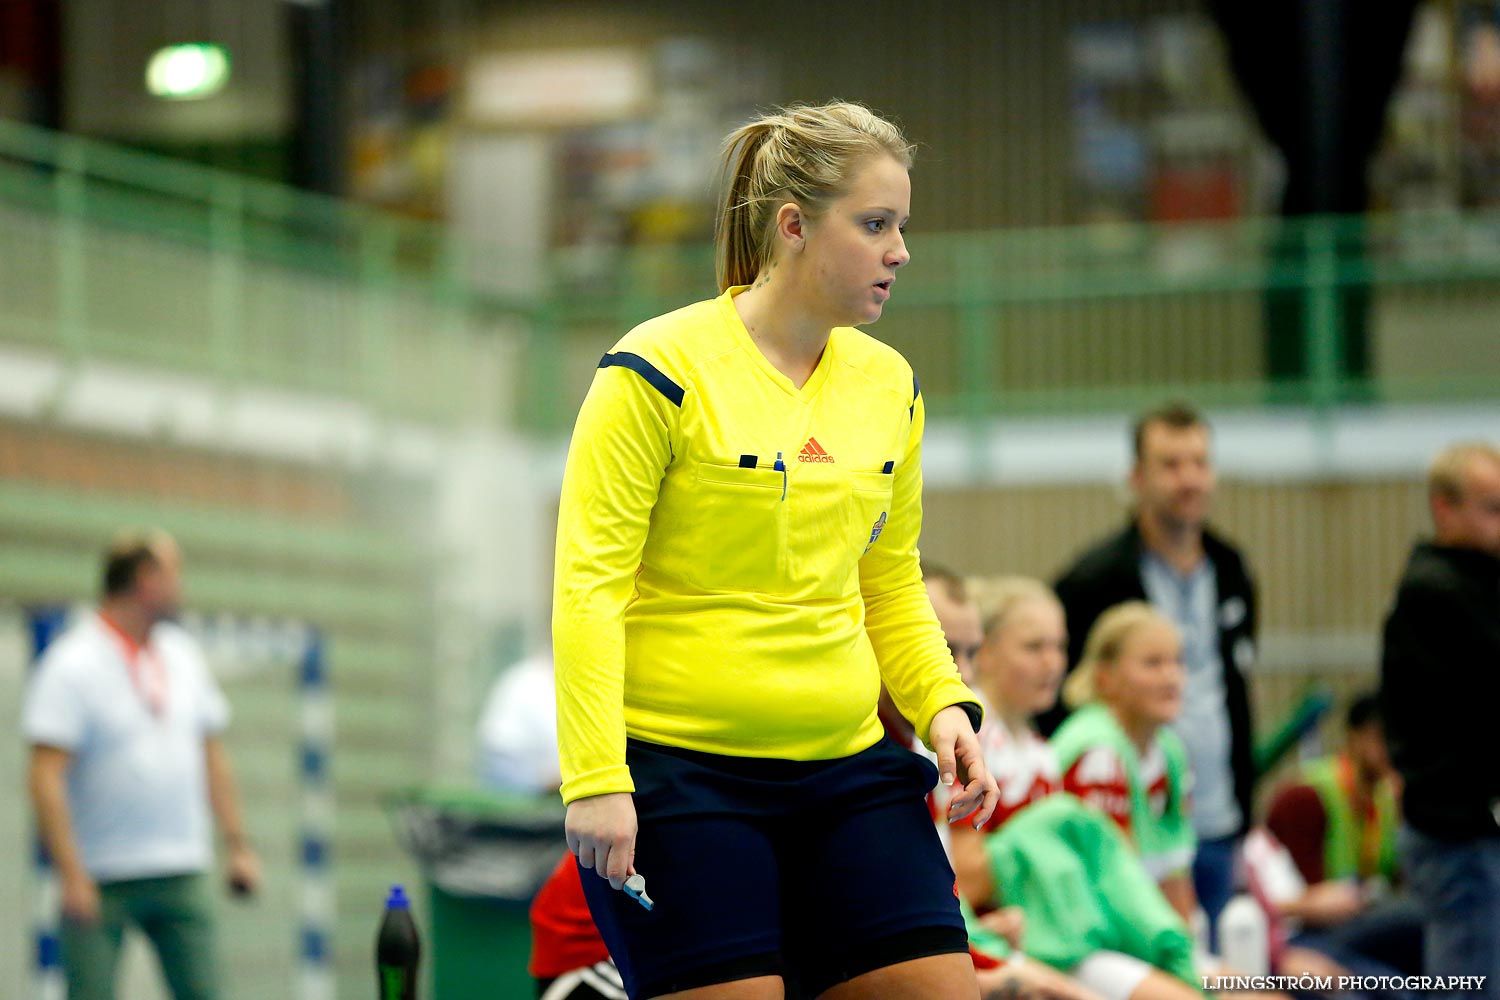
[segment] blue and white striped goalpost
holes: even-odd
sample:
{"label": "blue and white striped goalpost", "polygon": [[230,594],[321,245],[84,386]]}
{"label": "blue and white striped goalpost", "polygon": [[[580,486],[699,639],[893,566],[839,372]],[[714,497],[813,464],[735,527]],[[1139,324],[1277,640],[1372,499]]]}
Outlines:
{"label": "blue and white striped goalpost", "polygon": [[[336,903],[330,861],[335,808],[331,777],[334,719],[322,636],[315,627],[297,623],[278,630],[285,641],[267,643],[264,623],[226,616],[215,620],[216,646],[240,644],[247,659],[276,660],[295,667],[299,713],[298,768],[300,790],[299,843],[299,876],[296,949],[299,959],[291,995],[298,1000],[334,1000],[336,993],[332,948]],[[39,836],[34,851],[36,891],[33,996],[39,1000],[66,1000],[67,988],[62,966],[59,929],[60,889]],[[32,640],[33,668],[45,649],[71,621],[71,609],[64,607],[28,608],[27,617]]]}
{"label": "blue and white striped goalpost", "polygon": [[332,931],[336,917],[334,886],[330,865],[334,815],[334,799],[330,770],[334,736],[333,705],[328,685],[322,635],[309,629],[301,658],[298,683],[300,708],[301,853],[299,982],[297,996],[302,1000],[332,1000],[335,996],[334,966],[332,960]]}

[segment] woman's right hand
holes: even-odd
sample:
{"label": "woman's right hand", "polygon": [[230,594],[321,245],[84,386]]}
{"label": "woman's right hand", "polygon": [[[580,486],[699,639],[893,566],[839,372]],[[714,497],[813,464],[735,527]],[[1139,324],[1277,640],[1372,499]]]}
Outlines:
{"label": "woman's right hand", "polygon": [[61,880],[61,907],[63,916],[73,922],[85,925],[93,925],[99,921],[101,910],[101,898],[96,882],[87,874],[79,873],[70,877],[64,876]]}
{"label": "woman's right hand", "polygon": [[568,848],[578,859],[581,866],[609,879],[613,888],[621,890],[627,877],[635,873],[634,860],[637,820],[631,793],[620,792],[575,799],[567,807],[565,830]]}

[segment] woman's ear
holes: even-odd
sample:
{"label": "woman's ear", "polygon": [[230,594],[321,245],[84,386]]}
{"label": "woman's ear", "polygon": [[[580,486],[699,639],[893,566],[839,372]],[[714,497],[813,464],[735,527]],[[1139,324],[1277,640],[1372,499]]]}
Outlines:
{"label": "woman's ear", "polygon": [[805,243],[805,218],[799,206],[792,202],[782,203],[776,214],[776,230],[777,242],[792,251],[800,251]]}
{"label": "woman's ear", "polygon": [[1093,687],[1095,695],[1101,701],[1109,701],[1114,692],[1112,683],[1113,679],[1112,664],[1106,661],[1096,661],[1093,672]]}

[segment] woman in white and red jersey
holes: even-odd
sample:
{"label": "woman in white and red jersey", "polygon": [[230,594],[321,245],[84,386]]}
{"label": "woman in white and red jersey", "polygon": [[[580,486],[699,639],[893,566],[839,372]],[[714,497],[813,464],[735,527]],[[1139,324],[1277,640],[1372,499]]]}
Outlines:
{"label": "woman in white and red jersey", "polygon": [[[1032,717],[1055,706],[1067,663],[1068,633],[1059,599],[1044,583],[1024,577],[995,577],[968,581],[969,591],[979,608],[985,637],[974,659],[974,687],[983,698],[987,713],[979,736],[984,758],[1001,790],[1001,801],[983,832],[988,835],[1025,807],[1063,788],[1056,755],[1032,726]],[[981,914],[993,908],[996,893],[980,834],[950,831],[960,892]]]}
{"label": "woman in white and red jersey", "polygon": [[1051,590],[1039,581],[1021,576],[967,580],[967,588],[979,609],[984,637],[975,657],[972,685],[984,700],[987,716],[978,736],[986,762],[1000,789],[1000,803],[981,833],[951,830],[955,869],[961,894],[982,914],[994,908],[995,888],[981,839],[1027,805],[1062,788],[1055,753],[1033,727],[1031,717],[1055,704],[1066,664],[1067,637],[1062,606]]}
{"label": "woman in white and red jersey", "polygon": [[1051,590],[1038,580],[1022,577],[1003,577],[969,582],[983,620],[984,639],[975,661],[975,685],[991,711],[980,733],[981,747],[1001,787],[1001,801],[984,830],[994,830],[1021,808],[1060,789],[1061,781],[1055,755],[1031,723],[1035,715],[1051,708],[1057,700],[1066,665],[1067,637],[1063,607]]}
{"label": "woman in white and red jersey", "polygon": [[[960,894],[980,913],[983,925],[998,931],[1016,923],[1018,909],[1024,926],[1024,908],[1002,903],[1026,903],[1025,899],[1006,899],[1005,886],[997,885],[985,841],[1030,805],[1064,790],[1064,781],[1057,755],[1031,724],[1034,716],[1051,708],[1058,698],[1066,663],[1067,635],[1063,608],[1053,592],[1039,581],[1019,576],[967,581],[967,589],[979,608],[984,636],[975,658],[972,685],[984,700],[985,722],[978,735],[986,763],[1000,790],[1000,801],[991,819],[978,833],[959,824],[948,828]],[[1194,994],[1190,986],[1137,956],[1100,949],[1062,970],[1069,974],[1059,978],[1072,989],[1113,1000],[1186,1000]]]}

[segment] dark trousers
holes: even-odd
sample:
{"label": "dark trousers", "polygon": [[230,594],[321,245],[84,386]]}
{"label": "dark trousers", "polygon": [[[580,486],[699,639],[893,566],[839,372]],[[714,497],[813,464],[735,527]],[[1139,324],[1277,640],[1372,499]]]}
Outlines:
{"label": "dark trousers", "polygon": [[157,955],[162,973],[175,1000],[211,1000],[218,995],[213,913],[208,876],[193,874],[100,883],[101,919],[88,926],[64,919],[61,930],[62,952],[71,1000],[112,1000],[116,995],[115,980],[127,926],[135,926],[149,939]]}

